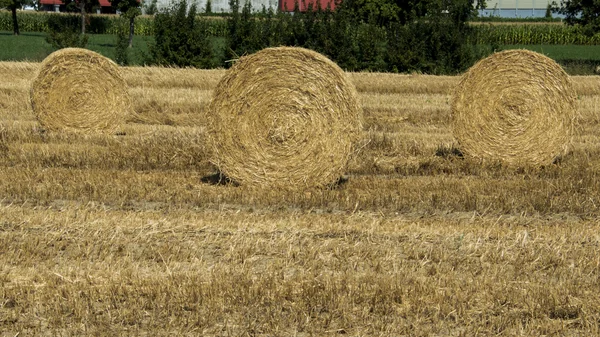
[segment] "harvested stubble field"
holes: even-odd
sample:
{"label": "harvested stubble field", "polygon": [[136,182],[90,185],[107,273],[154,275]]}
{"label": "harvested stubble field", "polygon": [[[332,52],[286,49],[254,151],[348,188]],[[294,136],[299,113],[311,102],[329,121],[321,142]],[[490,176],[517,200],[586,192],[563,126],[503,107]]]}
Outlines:
{"label": "harvested stubble field", "polygon": [[215,172],[206,159],[204,123],[211,94],[224,71],[130,68],[123,70],[137,111],[117,135],[77,135],[41,131],[28,103],[29,84],[39,64],[0,62],[0,336],[160,335],[277,336],[343,335],[428,336],[552,335],[587,336],[600,334],[600,128],[600,80],[594,77],[574,77],[582,123],[572,152],[555,165],[539,168],[512,169],[491,163],[483,164],[458,157],[449,127],[450,93],[459,78],[417,75],[349,74],[358,89],[365,116],[365,135],[372,140],[350,164],[348,181],[334,189],[287,193],[205,183],[201,179]]}

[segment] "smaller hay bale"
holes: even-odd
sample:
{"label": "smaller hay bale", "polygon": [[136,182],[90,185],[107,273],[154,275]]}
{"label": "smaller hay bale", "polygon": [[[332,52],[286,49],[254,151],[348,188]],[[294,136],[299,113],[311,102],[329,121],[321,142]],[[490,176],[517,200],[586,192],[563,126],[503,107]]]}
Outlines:
{"label": "smaller hay bale", "polygon": [[510,50],[494,54],[480,61],[468,70],[459,83],[454,93],[452,101],[452,130],[465,156],[486,160],[499,161],[511,165],[542,165],[549,164],[569,150],[576,127],[576,95],[570,78],[560,66],[551,59],[538,53],[526,50]]}
{"label": "smaller hay bale", "polygon": [[109,59],[97,53],[82,48],[66,48],[56,51],[45,58],[40,67],[39,73],[32,83],[30,94],[32,107],[40,123],[44,128],[52,130],[89,131],[100,131],[111,132],[123,124],[132,107],[126,84],[120,73],[117,65]]}
{"label": "smaller hay bale", "polygon": [[340,68],[325,56],[311,50],[294,47],[266,48],[254,54],[240,58],[228,71],[218,84],[209,108],[207,131],[207,140],[211,150],[211,162],[226,176],[241,185],[265,188],[292,190],[325,187],[334,183],[343,175],[349,160],[356,151],[355,143],[359,140],[362,128],[362,113],[355,88]]}

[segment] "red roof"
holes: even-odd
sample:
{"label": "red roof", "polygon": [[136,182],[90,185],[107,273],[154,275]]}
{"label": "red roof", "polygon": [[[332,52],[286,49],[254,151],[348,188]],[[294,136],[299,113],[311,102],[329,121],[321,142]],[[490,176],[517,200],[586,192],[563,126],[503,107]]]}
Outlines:
{"label": "red roof", "polygon": [[[39,0],[40,4],[45,5],[62,5],[65,3],[61,0]],[[111,5],[111,3],[107,0],[99,0],[100,6],[105,7],[110,7]]]}

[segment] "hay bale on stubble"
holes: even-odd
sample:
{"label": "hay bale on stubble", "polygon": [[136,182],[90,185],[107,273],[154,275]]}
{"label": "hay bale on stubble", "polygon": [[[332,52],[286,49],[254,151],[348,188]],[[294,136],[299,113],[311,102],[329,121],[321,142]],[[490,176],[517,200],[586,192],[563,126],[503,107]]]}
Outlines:
{"label": "hay bale on stubble", "polygon": [[97,53],[82,48],[66,48],[56,51],[45,58],[40,67],[39,73],[32,83],[30,95],[33,109],[40,123],[44,128],[52,130],[88,131],[100,131],[111,132],[124,123],[132,108],[126,84],[120,73],[117,65],[109,59]]}
{"label": "hay bale on stubble", "polygon": [[494,54],[474,65],[462,78],[454,93],[452,104],[452,128],[461,150],[467,156],[485,160],[500,161],[510,165],[542,165],[551,163],[558,157],[566,153],[570,147],[576,126],[575,92],[570,78],[558,64],[546,56],[528,50],[510,50]]}
{"label": "hay bale on stubble", "polygon": [[349,160],[355,151],[355,146],[362,128],[362,113],[355,88],[338,66],[323,55],[306,49],[293,47],[266,48],[254,54],[240,58],[218,84],[209,108],[208,129],[208,142],[211,149],[211,162],[225,175],[241,185],[292,190],[316,187],[323,187],[336,182],[343,173]]}

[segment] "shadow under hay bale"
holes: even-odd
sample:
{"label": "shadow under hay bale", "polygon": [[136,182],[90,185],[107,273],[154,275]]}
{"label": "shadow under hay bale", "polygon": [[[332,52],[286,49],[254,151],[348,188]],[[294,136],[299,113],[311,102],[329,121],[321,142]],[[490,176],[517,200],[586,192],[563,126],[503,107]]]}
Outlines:
{"label": "shadow under hay bale", "polygon": [[333,183],[329,185],[329,189],[333,190],[342,189],[348,182],[350,178],[348,175],[345,175],[341,176]]}
{"label": "shadow under hay bale", "polygon": [[239,186],[239,184],[231,179],[220,172],[218,172],[213,174],[207,175],[201,178],[200,181],[207,184],[214,185],[224,185]]}
{"label": "shadow under hay bale", "polygon": [[7,153],[9,149],[8,146],[7,135],[6,130],[3,125],[0,124],[0,155]]}
{"label": "shadow under hay bale", "polygon": [[362,114],[355,89],[342,70],[334,63],[322,55],[303,48],[280,47],[266,49],[239,59],[218,84],[209,108],[207,133],[208,142],[212,152],[211,161],[224,174],[242,185],[289,190],[329,186],[342,176],[349,160],[355,152],[362,128]]}
{"label": "shadow under hay bale", "polygon": [[462,78],[454,93],[452,103],[452,126],[454,135],[460,146],[460,150],[466,156],[486,160],[499,161],[511,165],[539,165],[550,164],[558,157],[568,152],[576,127],[575,91],[569,77],[557,63],[543,55],[525,50],[510,50],[495,54],[475,64]]}
{"label": "shadow under hay bale", "polygon": [[444,158],[448,159],[449,158],[458,158],[463,159],[464,157],[463,153],[457,148],[453,146],[449,146],[441,145],[436,149],[435,156]]}
{"label": "shadow under hay bale", "polygon": [[131,103],[127,90],[126,84],[120,73],[117,65],[109,59],[97,53],[85,49],[75,48],[65,48],[50,54],[41,64],[39,73],[32,83],[30,95],[33,110],[44,129],[55,130],[84,131],[82,132],[97,131],[112,132],[124,123],[126,117],[131,111]]}

